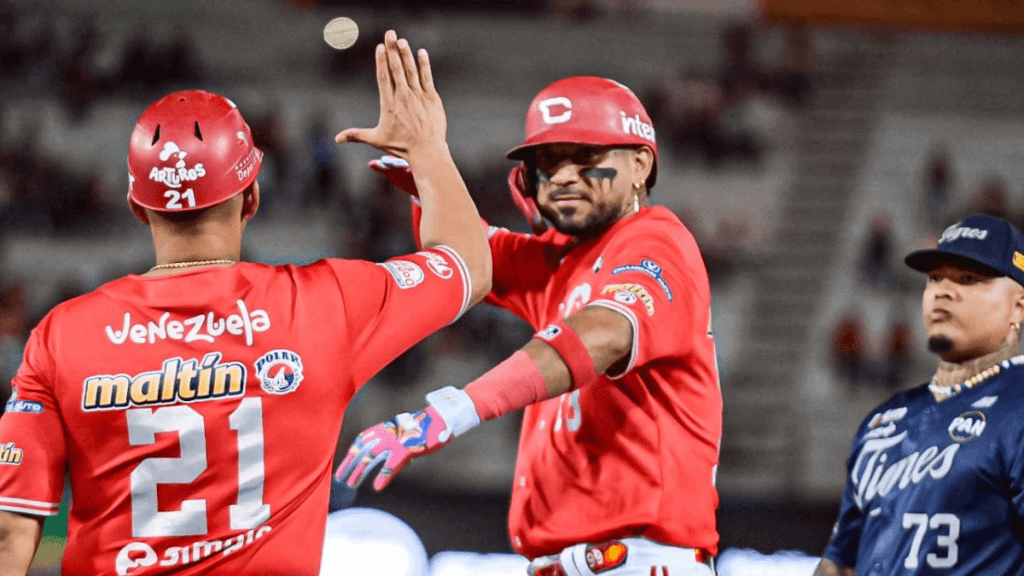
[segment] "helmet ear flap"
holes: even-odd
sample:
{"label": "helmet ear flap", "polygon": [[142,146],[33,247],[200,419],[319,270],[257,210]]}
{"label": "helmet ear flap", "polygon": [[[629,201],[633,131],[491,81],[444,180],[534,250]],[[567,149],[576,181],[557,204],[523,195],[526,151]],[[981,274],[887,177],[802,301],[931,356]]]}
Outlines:
{"label": "helmet ear flap", "polygon": [[536,201],[537,195],[537,175],[536,163],[532,155],[523,160],[523,170],[522,174],[524,195],[528,198],[531,198]]}

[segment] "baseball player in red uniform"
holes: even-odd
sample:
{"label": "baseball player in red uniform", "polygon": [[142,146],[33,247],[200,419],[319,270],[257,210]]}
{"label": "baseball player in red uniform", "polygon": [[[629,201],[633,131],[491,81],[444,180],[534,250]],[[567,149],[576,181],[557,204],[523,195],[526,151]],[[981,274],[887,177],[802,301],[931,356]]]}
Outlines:
{"label": "baseball player in red uniform", "polygon": [[21,368],[13,382],[16,396],[0,422],[0,575],[25,575],[35,551],[44,517],[56,514],[68,476],[72,498],[62,575],[318,575],[320,566],[333,458],[345,408],[359,387],[381,368],[420,339],[451,322],[489,291],[491,271],[486,235],[445,143],[446,120],[425,52],[416,59],[407,42],[390,30],[376,52],[382,114],[377,128],[342,131],[338,142],[364,142],[404,158],[415,168],[423,206],[423,251],[380,263],[328,258],[304,267],[238,263],[243,231],[260,204],[256,176],[263,159],[241,114],[228,99],[203,91],[174,92],[144,110],[129,141],[129,202],[135,215],[152,229],[157,265],[145,274],[127,276],[54,308],[32,332]]}
{"label": "baseball player in red uniform", "polygon": [[[515,354],[461,390],[450,386],[427,395],[428,407],[367,429],[355,441],[336,475],[355,486],[382,463],[373,485],[380,490],[407,460],[437,449],[478,423],[525,407],[508,525],[513,549],[531,560],[532,575],[711,575],[717,547],[715,478],[722,425],[722,404],[710,318],[711,299],[705,265],[692,235],[669,209],[648,206],[648,193],[657,175],[657,144],[649,116],[631,90],[614,81],[595,77],[571,77],[548,85],[532,102],[526,119],[526,140],[507,155],[522,162],[509,176],[514,198],[538,230],[533,236],[490,227],[489,236],[494,263],[493,288],[486,301],[516,313],[538,330],[533,339]],[[414,194],[405,163],[386,158],[371,164]],[[547,219],[553,229],[539,231]]]}

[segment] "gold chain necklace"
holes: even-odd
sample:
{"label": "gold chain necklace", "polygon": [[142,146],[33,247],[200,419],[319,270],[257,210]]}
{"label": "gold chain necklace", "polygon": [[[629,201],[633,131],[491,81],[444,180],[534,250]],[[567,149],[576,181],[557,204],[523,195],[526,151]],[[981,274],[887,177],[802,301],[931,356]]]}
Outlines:
{"label": "gold chain necklace", "polygon": [[1023,357],[1018,356],[996,364],[986,369],[962,382],[947,388],[936,384],[937,378],[933,376],[932,380],[929,384],[929,389],[938,401],[943,401],[971,388],[1000,373],[1005,368],[1009,368],[1012,363],[1016,363]]}
{"label": "gold chain necklace", "polygon": [[219,264],[232,265],[236,263],[236,260],[226,259],[212,259],[214,260],[191,261],[161,264],[152,267],[149,271],[153,271],[161,269],[173,269],[190,267],[195,266],[218,265]]}

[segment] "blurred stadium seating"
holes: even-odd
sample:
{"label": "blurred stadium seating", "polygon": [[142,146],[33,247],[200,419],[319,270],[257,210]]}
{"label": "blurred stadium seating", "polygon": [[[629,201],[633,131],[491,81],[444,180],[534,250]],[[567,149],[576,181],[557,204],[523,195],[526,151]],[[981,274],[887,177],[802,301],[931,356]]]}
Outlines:
{"label": "blurred stadium seating", "polygon": [[[50,306],[117,276],[146,269],[153,258],[144,230],[124,210],[127,138],[136,117],[153,95],[194,84],[231,96],[250,120],[267,120],[266,133],[280,148],[261,176],[266,206],[246,238],[246,257],[265,262],[308,262],[327,255],[381,258],[410,248],[403,198],[385,189],[365,164],[375,153],[367,148],[341,147],[331,158],[328,196],[309,200],[316,157],[310,128],[320,116],[330,131],[376,122],[377,98],[368,51],[383,29],[391,25],[430,51],[447,112],[451,147],[485,217],[524,230],[504,192],[505,151],[520,140],[525,106],[538,89],[560,76],[597,73],[623,81],[643,97],[700,77],[713,94],[730,64],[723,37],[740,24],[752,34],[756,69],[773,72],[786,60],[787,28],[758,22],[753,2],[706,3],[657,1],[525,2],[513,12],[482,2],[363,3],[267,0],[205,1],[53,0],[48,10],[30,0],[0,0],[0,224],[0,289],[3,293],[0,378],[10,379],[18,342]],[[698,237],[710,269],[726,421],[719,478],[723,547],[821,552],[837,509],[849,440],[865,413],[894,390],[885,384],[850,385],[831,366],[830,334],[838,318],[851,309],[862,317],[867,337],[868,374],[880,375],[884,337],[894,320],[906,320],[920,344],[918,278],[898,272],[903,252],[941,232],[925,200],[929,154],[943,146],[953,174],[941,222],[986,206],[977,195],[996,178],[1015,219],[1024,189],[1024,111],[1021,37],[837,27],[812,29],[810,90],[800,103],[784,99],[769,76],[751,98],[717,102],[716,134],[755,148],[713,163],[657,123],[664,158],[653,200],[676,211]],[[384,494],[361,494],[356,504],[386,510],[413,526],[439,575],[508,551],[504,522],[519,420],[512,416],[491,423],[428,459],[418,461]],[[354,399],[342,432],[343,446],[363,427],[419,404],[425,391],[470,380],[524,341],[530,332],[510,315],[482,306],[396,361]],[[158,57],[182,37],[199,79],[169,75],[123,83],[128,57],[139,40]],[[895,277],[879,286],[864,281],[860,266],[872,219],[888,213]],[[332,53],[320,39],[323,22],[342,13],[358,21],[363,35],[351,50]],[[80,188],[93,217],[74,220],[52,194]],[[926,379],[933,363],[918,347],[904,386]],[[56,532],[39,558],[52,565],[60,551]],[[428,516],[447,531],[424,530]],[[678,96],[693,98],[693,83]]]}

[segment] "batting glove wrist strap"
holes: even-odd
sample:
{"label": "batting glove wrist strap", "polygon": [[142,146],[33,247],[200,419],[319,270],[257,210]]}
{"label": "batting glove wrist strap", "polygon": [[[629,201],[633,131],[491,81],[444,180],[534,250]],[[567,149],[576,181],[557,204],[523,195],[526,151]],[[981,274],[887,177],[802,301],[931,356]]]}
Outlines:
{"label": "batting glove wrist strap", "polygon": [[446,429],[439,439],[443,442],[447,442],[452,435],[456,437],[479,425],[481,421],[473,401],[465,391],[452,386],[448,386],[431,392],[426,395],[426,400],[437,412],[441,417],[446,425]]}

